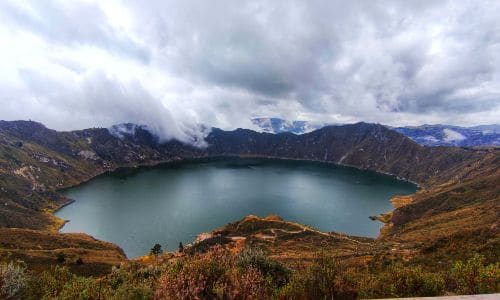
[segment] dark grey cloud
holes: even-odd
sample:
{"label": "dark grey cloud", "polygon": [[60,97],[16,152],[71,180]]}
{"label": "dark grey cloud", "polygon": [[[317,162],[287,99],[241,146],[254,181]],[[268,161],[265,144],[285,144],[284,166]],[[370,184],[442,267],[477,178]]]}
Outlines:
{"label": "dark grey cloud", "polygon": [[[356,103],[355,95],[349,96],[338,90],[346,89],[363,96],[373,98],[375,108],[385,111],[395,111],[412,113],[445,112],[449,109],[455,112],[485,111],[499,95],[488,100],[476,95],[470,98],[457,94],[458,90],[476,87],[486,82],[498,85],[498,63],[494,59],[500,23],[494,15],[499,11],[497,3],[416,1],[352,1],[319,1],[305,2],[297,1],[275,2],[271,5],[263,2],[249,2],[233,6],[230,1],[203,2],[197,1],[184,1],[180,6],[171,1],[159,1],[154,3],[155,10],[164,12],[162,25],[157,30],[171,39],[164,40],[165,60],[172,61],[179,73],[205,83],[241,88],[261,96],[272,98],[289,98],[299,101],[307,108],[319,112],[329,109],[329,105],[318,100],[323,96],[329,96],[330,101]],[[476,101],[489,103],[475,105]]]}
{"label": "dark grey cloud", "polygon": [[36,119],[58,128],[72,128],[134,121],[147,123],[166,138],[179,137],[185,140],[196,134],[199,123],[227,128],[252,125],[248,119],[260,116],[280,116],[291,119],[308,119],[324,122],[352,122],[360,120],[390,124],[449,123],[460,125],[499,122],[500,111],[500,3],[496,1],[271,1],[252,1],[238,2],[227,0],[201,1],[150,0],[71,1],[44,0],[40,1],[3,1],[0,5],[0,43],[7,45],[0,56],[0,101],[5,109],[0,114],[3,119],[27,118]]}

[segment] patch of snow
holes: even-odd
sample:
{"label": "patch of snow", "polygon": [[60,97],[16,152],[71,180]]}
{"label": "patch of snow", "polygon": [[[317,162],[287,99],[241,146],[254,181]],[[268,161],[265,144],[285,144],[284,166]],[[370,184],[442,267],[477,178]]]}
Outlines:
{"label": "patch of snow", "polygon": [[465,136],[458,132],[450,129],[448,128],[442,129],[445,136],[444,139],[444,141],[448,142],[465,140],[466,138]]}

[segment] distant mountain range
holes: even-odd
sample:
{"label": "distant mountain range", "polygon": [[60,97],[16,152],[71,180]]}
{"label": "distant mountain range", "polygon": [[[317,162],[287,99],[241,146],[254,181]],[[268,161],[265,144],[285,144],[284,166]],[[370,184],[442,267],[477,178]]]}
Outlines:
{"label": "distant mountain range", "polygon": [[422,145],[429,146],[462,146],[466,147],[479,146],[500,146],[500,125],[485,125],[470,127],[462,127],[446,125],[421,125],[423,126],[407,127],[398,127],[393,129],[403,134]]}
{"label": "distant mountain range", "polygon": [[[463,127],[437,124],[439,125],[429,125],[398,127],[389,127],[408,137],[418,143],[425,146],[459,146],[463,147],[486,146],[500,146],[500,124],[488,125],[483,125],[471,127]],[[310,132],[328,125],[334,125],[336,124],[317,123],[305,121],[291,121],[278,118],[255,118],[251,121],[260,128],[262,132],[275,133],[290,132],[296,134],[301,134]]]}

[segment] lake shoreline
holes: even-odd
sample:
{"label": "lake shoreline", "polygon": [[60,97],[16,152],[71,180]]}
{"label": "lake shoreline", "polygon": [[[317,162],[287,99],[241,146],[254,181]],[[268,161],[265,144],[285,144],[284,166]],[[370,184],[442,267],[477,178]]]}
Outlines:
{"label": "lake shoreline", "polygon": [[[150,164],[146,166],[137,166],[139,165],[116,168],[112,171],[103,172],[100,176],[96,176],[91,179],[95,179],[98,177],[106,175],[111,175],[119,179],[140,173],[146,172],[150,170],[161,169],[165,168],[170,169],[169,166],[182,166],[191,164],[196,165],[206,163],[215,163],[215,165],[220,163],[226,167],[233,170],[236,165],[236,169],[239,169],[239,163],[241,159],[241,167],[248,165],[252,166],[254,162],[251,160],[255,159],[255,166],[263,165],[272,168],[296,170],[305,170],[306,174],[309,172],[309,168],[303,169],[301,167],[303,162],[305,166],[313,166],[313,173],[315,168],[319,167],[320,173],[325,172],[323,176],[324,180],[339,180],[348,184],[350,182],[355,185],[360,183],[355,178],[361,174],[367,175],[370,177],[358,177],[362,182],[366,182],[363,180],[377,180],[373,182],[380,182],[377,184],[391,184],[392,180],[394,180],[404,185],[399,188],[405,187],[404,183],[410,183],[413,189],[407,193],[411,193],[417,190],[417,187],[409,182],[400,180],[394,176],[383,174],[379,172],[335,164],[336,163],[318,161],[280,158],[271,157],[241,156],[217,156],[215,157],[202,157],[171,161],[154,164]],[[320,226],[321,230],[325,232],[329,232],[333,231],[338,232],[344,232],[349,235],[354,235],[363,237],[374,238],[378,237],[380,228],[377,224],[376,232],[370,233],[361,233],[358,231],[352,231],[345,228],[345,224],[341,226],[335,225],[328,227]],[[256,214],[264,216],[270,213],[276,213],[282,215],[285,219],[304,224],[316,227],[318,223],[312,222],[302,218],[300,214],[295,213],[293,216],[289,215],[283,215],[281,210],[274,210],[270,206],[271,211],[267,211],[263,214],[259,213]],[[227,223],[238,219],[245,215],[254,213],[253,209],[248,211],[241,215],[237,215],[236,217],[228,219],[222,223],[220,223],[216,226],[211,226],[211,224],[207,224],[207,227],[202,228],[193,235],[215,228],[222,226]],[[383,211],[372,210],[364,213],[361,209],[362,216],[356,218],[360,220],[361,223],[366,223],[365,220],[371,223],[373,221],[369,221],[369,216]],[[96,235],[91,231],[86,230],[70,231],[62,231],[67,222],[60,227],[58,232],[87,232],[91,235]],[[73,201],[65,203],[64,207],[80,199],[70,196]],[[333,175],[328,175],[332,172],[339,172],[340,177],[338,178]],[[382,198],[384,202],[388,203],[392,196]],[[363,189],[369,188],[365,184],[361,183],[361,188]],[[325,190],[329,190],[328,183],[321,183],[325,185]],[[330,205],[338,205],[336,201],[331,202],[329,199]],[[71,220],[74,218],[62,215],[64,216],[62,218]],[[99,238],[105,240],[110,240],[106,238],[101,235]],[[323,190],[322,185],[318,186],[319,190]],[[382,188],[382,193],[389,190]],[[303,199],[307,199],[309,196],[302,196]],[[321,209],[318,208],[317,213],[321,213]],[[175,168],[170,171],[175,172],[176,168]],[[73,186],[77,187],[84,183]],[[284,174],[289,174],[286,170]],[[69,188],[67,188],[61,191],[63,192]],[[290,199],[286,201],[292,201],[292,197]],[[123,246],[123,244],[118,243],[118,245]],[[266,199],[267,195],[262,198]],[[224,164],[228,161],[228,165]],[[367,206],[368,210],[371,206]],[[359,218],[363,218],[362,222]],[[292,164],[288,164],[289,161]],[[301,171],[297,174],[301,174]],[[226,183],[230,185],[232,183]],[[275,186],[272,183],[271,186]],[[282,186],[278,190],[283,188]],[[352,197],[358,197],[357,195]],[[253,203],[252,201],[247,203]],[[59,218],[61,215],[57,215]],[[85,182],[91,181],[89,180]]]}

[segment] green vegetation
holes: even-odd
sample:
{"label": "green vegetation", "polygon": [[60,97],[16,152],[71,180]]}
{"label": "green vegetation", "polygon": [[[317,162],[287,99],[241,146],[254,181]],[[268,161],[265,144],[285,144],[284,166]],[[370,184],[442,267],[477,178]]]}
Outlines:
{"label": "green vegetation", "polygon": [[0,263],[0,298],[13,298],[22,293],[27,287],[28,278],[26,274],[26,266],[21,262],[11,262],[7,263]]}
{"label": "green vegetation", "polygon": [[162,249],[161,245],[157,243],[158,244],[156,244],[152,247],[150,251],[150,255],[157,257],[159,255],[163,252]]}
{"label": "green vegetation", "polygon": [[23,262],[0,263],[0,298],[13,299],[194,299],[339,299],[428,296],[451,294],[495,293],[500,291],[500,263],[486,264],[482,255],[476,255],[465,261],[457,261],[449,269],[438,272],[433,272],[399,262],[388,262],[380,267],[353,268],[345,265],[323,251],[310,263],[292,269],[266,256],[260,249],[245,249],[236,255],[221,246],[214,246],[207,252],[173,258],[163,256],[151,263],[128,262],[114,268],[110,274],[98,278],[73,275],[66,266],[55,266],[40,273],[28,270]]}
{"label": "green vegetation", "polygon": [[456,262],[451,270],[450,275],[452,287],[451,288],[461,294],[475,294],[497,292],[500,290],[500,263],[485,265],[483,256],[479,255],[475,255],[470,259],[465,262],[461,261]]}
{"label": "green vegetation", "polygon": [[82,258],[78,258],[75,262],[76,265],[82,265],[83,263],[83,259]]}
{"label": "green vegetation", "polygon": [[64,253],[60,252],[59,254],[58,252],[57,258],[57,262],[60,263],[64,263],[65,261],[65,257]]}

